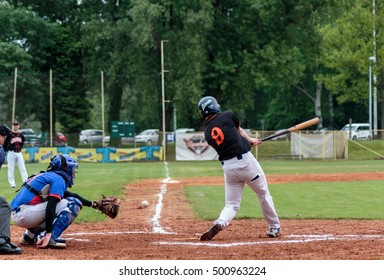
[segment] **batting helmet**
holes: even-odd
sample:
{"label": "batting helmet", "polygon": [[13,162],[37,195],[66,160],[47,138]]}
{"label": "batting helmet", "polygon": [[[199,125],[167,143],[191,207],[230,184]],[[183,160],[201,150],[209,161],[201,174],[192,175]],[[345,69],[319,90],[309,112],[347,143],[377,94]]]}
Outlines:
{"label": "batting helmet", "polygon": [[222,111],[221,110],[220,106],[215,98],[211,96],[208,96],[204,97],[199,101],[198,106],[200,113],[203,118],[205,118],[210,115],[219,113]]}

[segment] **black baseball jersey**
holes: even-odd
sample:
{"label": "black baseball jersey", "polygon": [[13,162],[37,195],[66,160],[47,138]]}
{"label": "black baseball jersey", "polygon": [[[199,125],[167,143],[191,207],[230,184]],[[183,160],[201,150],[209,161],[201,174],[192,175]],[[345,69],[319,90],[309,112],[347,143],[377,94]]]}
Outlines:
{"label": "black baseball jersey", "polygon": [[241,136],[238,130],[240,126],[240,121],[234,113],[230,111],[227,111],[208,117],[205,123],[205,138],[209,145],[213,147],[217,152],[219,156],[219,161],[230,159],[248,152],[251,148],[251,146],[247,139]]}
{"label": "black baseball jersey", "polygon": [[13,151],[15,152],[19,152],[22,150],[25,140],[25,138],[23,134],[19,132],[12,132],[12,136],[10,140],[9,145],[7,148],[7,150]]}

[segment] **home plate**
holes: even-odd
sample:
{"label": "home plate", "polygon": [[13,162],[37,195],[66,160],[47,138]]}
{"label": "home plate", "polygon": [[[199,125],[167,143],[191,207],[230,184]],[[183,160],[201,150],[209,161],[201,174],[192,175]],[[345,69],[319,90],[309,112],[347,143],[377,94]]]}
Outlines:
{"label": "home plate", "polygon": [[176,184],[181,182],[177,180],[176,180],[170,180],[166,183],[171,184]]}
{"label": "home plate", "polygon": [[168,179],[166,179],[162,181],[162,183],[169,184],[177,184],[181,182],[177,180]]}

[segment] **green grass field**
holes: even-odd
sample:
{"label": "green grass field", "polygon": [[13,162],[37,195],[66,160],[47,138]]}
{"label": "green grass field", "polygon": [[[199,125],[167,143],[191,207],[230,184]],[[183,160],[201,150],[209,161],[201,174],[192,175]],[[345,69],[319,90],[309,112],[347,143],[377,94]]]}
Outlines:
{"label": "green grass field", "polygon": [[[303,183],[270,185],[270,190],[280,217],[286,219],[384,219],[384,181],[360,181],[356,182]],[[74,187],[70,190],[94,201],[99,198],[101,194],[116,195],[122,194],[126,184],[145,178],[165,178],[168,173],[170,178],[188,177],[222,176],[221,164],[215,161],[204,161],[200,162],[189,161],[185,162],[168,162],[167,165],[161,162],[133,163],[80,163]],[[384,171],[382,160],[347,160],[313,161],[309,160],[295,161],[260,160],[268,179],[268,174],[289,174],[312,173]],[[216,218],[223,206],[224,200],[224,186],[211,187],[197,186],[185,188],[185,195],[195,211],[198,218],[211,220]],[[243,197],[242,206],[236,218],[261,218],[260,209],[255,195],[246,187]],[[9,188],[7,180],[7,168],[3,167],[0,173],[0,193],[10,202],[15,195],[15,189]],[[88,208],[81,212],[77,222],[94,221],[105,219],[100,213]],[[46,165],[33,163],[26,166],[30,175],[45,169]],[[15,173],[17,181],[20,185],[20,177],[17,167]]]}

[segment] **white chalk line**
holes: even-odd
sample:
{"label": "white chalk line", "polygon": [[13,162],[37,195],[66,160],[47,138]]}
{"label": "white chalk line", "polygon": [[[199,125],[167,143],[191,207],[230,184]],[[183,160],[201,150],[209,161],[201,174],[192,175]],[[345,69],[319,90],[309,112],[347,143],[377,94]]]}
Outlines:
{"label": "white chalk line", "polygon": [[[114,232],[108,231],[110,232],[81,232],[61,234],[63,235],[61,236],[67,240],[74,240],[83,242],[87,242],[91,241],[88,239],[84,239],[76,238],[78,236],[89,236],[102,235],[106,236],[119,235],[131,235],[150,234],[159,234],[155,232],[143,231],[118,231]],[[173,233],[164,233],[167,234],[175,234]]]}
{"label": "white chalk line", "polygon": [[[259,241],[245,242],[217,243],[213,241],[209,242],[203,242],[163,241],[151,242],[151,244],[158,245],[185,246],[208,247],[227,247],[250,246],[272,244],[290,244],[314,242],[325,241],[345,241],[368,240],[380,240],[384,241],[384,235],[356,235],[352,234],[338,235],[327,234],[323,235],[308,234],[310,235],[296,235],[293,234],[285,236],[286,239],[272,239]],[[89,242],[89,239],[83,239],[75,238],[78,236],[107,235],[131,235],[152,234],[156,234],[155,232],[143,231],[118,231],[114,232],[108,231],[110,232],[79,232],[75,233],[63,234],[63,236],[68,240],[74,240],[84,242]],[[166,233],[169,234],[176,234],[174,233]]]}
{"label": "white chalk line", "polygon": [[343,241],[366,240],[384,240],[384,235],[354,235],[350,234],[344,235],[334,235],[328,234],[326,235],[291,235],[285,236],[288,240],[274,239],[266,241],[242,242],[225,243],[205,242],[171,242],[161,241],[152,243],[152,244],[163,245],[185,246],[212,247],[227,247],[250,246],[272,244],[282,244],[299,243],[303,243],[323,241]]}
{"label": "white chalk line", "polygon": [[169,175],[169,170],[167,162],[164,163],[165,169],[165,178],[162,182],[162,183],[160,187],[160,191],[158,194],[158,201],[155,208],[155,213],[151,220],[152,222],[152,229],[154,233],[169,234],[174,234],[173,232],[169,232],[160,225],[161,211],[162,213],[163,205],[163,201],[164,197],[167,192],[167,184],[171,183],[175,183],[177,181],[172,180]]}
{"label": "white chalk line", "polygon": [[87,239],[80,239],[71,237],[71,236],[104,235],[120,235],[143,234],[151,234],[149,233],[158,234],[175,234],[174,232],[170,232],[164,229],[160,224],[161,213],[163,208],[163,201],[164,197],[167,192],[167,184],[179,183],[179,181],[173,180],[169,177],[169,171],[167,162],[165,162],[165,178],[160,186],[160,191],[157,196],[158,196],[158,200],[155,209],[155,213],[151,220],[152,224],[152,232],[142,231],[138,231],[116,232],[82,232],[65,234],[61,235],[68,240],[74,240],[88,242],[91,240]]}

